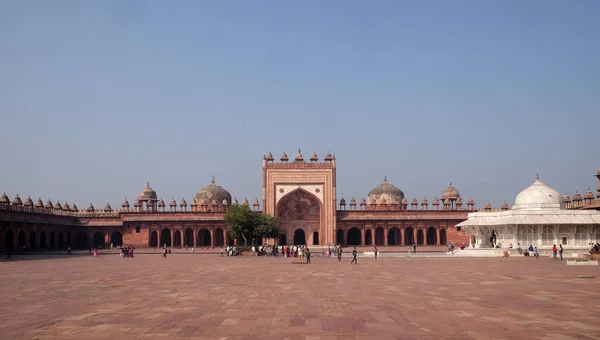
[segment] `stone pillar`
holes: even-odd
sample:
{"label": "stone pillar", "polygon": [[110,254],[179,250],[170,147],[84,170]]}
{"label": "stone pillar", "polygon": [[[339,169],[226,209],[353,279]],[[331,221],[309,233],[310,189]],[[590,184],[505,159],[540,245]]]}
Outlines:
{"label": "stone pillar", "polygon": [[106,232],[105,235],[104,241],[105,243],[105,247],[109,247],[110,249],[111,238],[111,234],[110,232]]}
{"label": "stone pillar", "polygon": [[366,231],[364,225],[361,229],[361,245],[364,246],[366,245],[365,234],[366,236]]}
{"label": "stone pillar", "polygon": [[405,233],[405,226],[403,226],[400,230],[400,243],[399,245],[401,246],[406,244]]}
{"label": "stone pillar", "polygon": [[438,225],[436,228],[436,240],[435,245],[441,245],[440,234],[440,228]]}
{"label": "stone pillar", "polygon": [[193,232],[193,247],[196,247],[197,243],[197,237],[198,229],[196,228],[192,228]]}
{"label": "stone pillar", "polygon": [[215,235],[214,228],[215,230],[214,226],[210,229],[210,233],[211,239],[210,246],[214,248],[215,244],[215,237],[214,237]]}
{"label": "stone pillar", "polygon": [[388,231],[389,228],[386,224],[384,228],[383,227],[384,235],[384,246],[388,246]]}

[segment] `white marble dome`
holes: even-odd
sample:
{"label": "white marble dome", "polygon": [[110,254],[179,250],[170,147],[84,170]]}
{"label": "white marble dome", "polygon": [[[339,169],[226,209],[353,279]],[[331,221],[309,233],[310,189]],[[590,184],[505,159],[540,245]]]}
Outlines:
{"label": "white marble dome", "polygon": [[538,176],[535,182],[530,186],[518,194],[515,200],[514,210],[557,210],[561,209],[561,195],[555,190],[540,181]]}

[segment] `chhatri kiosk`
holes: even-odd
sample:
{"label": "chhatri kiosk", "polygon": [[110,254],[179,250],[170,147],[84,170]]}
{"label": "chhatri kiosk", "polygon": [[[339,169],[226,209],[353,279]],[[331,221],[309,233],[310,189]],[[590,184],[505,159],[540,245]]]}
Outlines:
{"label": "chhatri kiosk", "polygon": [[561,195],[555,190],[540,181],[538,176],[535,182],[517,195],[514,206],[510,210],[492,211],[481,211],[468,214],[468,219],[458,224],[470,237],[470,248],[493,248],[492,239],[502,248],[507,248],[512,244],[515,250],[519,243],[524,249],[532,245],[539,248],[541,253],[548,254],[554,245],[562,244],[565,249],[565,254],[582,254],[587,253],[590,243],[600,242],[600,211],[580,209],[567,209],[567,205],[561,203]]}

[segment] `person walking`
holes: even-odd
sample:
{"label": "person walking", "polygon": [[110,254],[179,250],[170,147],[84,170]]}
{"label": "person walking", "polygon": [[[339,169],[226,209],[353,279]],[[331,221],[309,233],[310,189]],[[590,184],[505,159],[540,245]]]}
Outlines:
{"label": "person walking", "polygon": [[93,251],[93,256],[96,257],[98,256],[98,252],[97,248],[94,248]]}
{"label": "person walking", "polygon": [[195,247],[192,247],[191,253],[192,255],[195,254]]}
{"label": "person walking", "polygon": [[374,250],[375,259],[377,260],[378,256],[378,249],[375,245]]}
{"label": "person walking", "polygon": [[553,255],[553,260],[557,260],[557,249],[556,244],[554,244],[552,249]]}
{"label": "person walking", "polygon": [[308,247],[306,248],[305,249],[306,263],[309,264],[311,263],[310,259],[311,253]]}
{"label": "person walking", "polygon": [[416,244],[413,244],[413,254],[416,254],[417,250],[416,252]]}
{"label": "person walking", "polygon": [[338,261],[341,262],[342,254],[342,250],[341,246],[338,246],[337,251],[337,253]]}
{"label": "person walking", "polygon": [[564,249],[563,249],[562,245],[563,244],[559,245],[559,249],[560,261],[563,261],[563,253]]}
{"label": "person walking", "polygon": [[163,253],[162,258],[167,258],[167,249],[165,246],[163,249]]}
{"label": "person walking", "polygon": [[352,259],[351,264],[353,263],[357,264],[357,252],[355,246],[352,252]]}

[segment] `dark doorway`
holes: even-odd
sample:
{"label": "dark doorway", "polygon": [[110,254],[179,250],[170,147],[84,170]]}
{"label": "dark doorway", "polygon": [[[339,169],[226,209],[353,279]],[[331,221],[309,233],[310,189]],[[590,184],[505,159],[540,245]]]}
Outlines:
{"label": "dark doorway", "polygon": [[194,245],[194,232],[191,228],[187,228],[185,231],[184,238],[184,245],[187,247],[193,247]]}
{"label": "dark doorway", "polygon": [[181,232],[178,230],[174,232],[174,236],[173,245],[176,247],[180,247],[181,245]]}
{"label": "dark doorway", "polygon": [[63,232],[59,232],[58,241],[58,248],[60,249],[64,249],[65,247],[64,233]]}
{"label": "dark doorway", "polygon": [[14,249],[15,248],[14,239],[14,235],[13,231],[9,229],[10,230],[7,230],[5,234],[4,245],[5,249],[10,250]]}
{"label": "dark doorway", "polygon": [[405,228],[405,245],[414,245],[414,230],[412,227],[409,227]]}
{"label": "dark doorway", "polygon": [[78,233],[77,232],[75,239],[75,243],[73,247],[75,249],[84,249],[88,248],[88,237],[86,233],[82,231]]}
{"label": "dark doorway", "polygon": [[306,245],[306,238],[304,230],[300,228],[299,228],[295,230],[294,235],[294,245]]}
{"label": "dark doorway", "polygon": [[377,227],[375,233],[375,244],[378,245],[384,245],[385,241],[385,238],[384,229],[380,227]]}
{"label": "dark doorway", "polygon": [[30,232],[29,241],[29,249],[36,249],[36,233],[33,231]]}
{"label": "dark doorway", "polygon": [[347,239],[347,244],[351,246],[358,246],[362,245],[362,237],[361,232],[358,228],[354,227],[348,230]]}
{"label": "dark doorway", "polygon": [[67,232],[66,237],[66,246],[69,247],[72,245],[72,237],[71,232]]}
{"label": "dark doorway", "polygon": [[165,228],[161,230],[160,243],[161,247],[165,246],[166,244],[166,247],[171,247],[172,243],[171,237],[171,233],[169,229]]}
{"label": "dark doorway", "polygon": [[388,232],[388,245],[401,245],[401,236],[400,231],[398,228],[394,227],[395,228],[391,228]]}
{"label": "dark doorway", "polygon": [[336,232],[336,243],[340,245],[344,245],[344,232],[340,229],[339,228]]}
{"label": "dark doorway", "polygon": [[43,230],[40,234],[40,248],[42,249],[46,248],[47,241],[46,236],[46,234]]}
{"label": "dark doorway", "polygon": [[313,231],[313,245],[319,245],[319,234],[316,230],[314,233]]}
{"label": "dark doorway", "polygon": [[202,228],[198,233],[198,239],[197,246],[203,247],[207,247],[211,246],[211,236],[209,230],[205,228]]}
{"label": "dark doorway", "polygon": [[424,241],[424,234],[422,229],[419,229],[417,232],[417,245],[423,245]]}
{"label": "dark doorway", "polygon": [[437,236],[436,229],[433,227],[429,227],[427,230],[427,245],[436,245],[437,243]]}
{"label": "dark doorway", "polygon": [[56,248],[56,239],[55,232],[51,232],[50,235],[50,239],[49,237],[50,243],[50,248]]}
{"label": "dark doorway", "polygon": [[102,232],[95,232],[93,236],[93,247],[96,248],[104,248],[105,244],[105,234]]}
{"label": "dark doorway", "polygon": [[368,246],[372,245],[372,233],[370,229],[367,229],[365,233],[365,245]]}
{"label": "dark doorway", "polygon": [[440,229],[440,243],[441,245],[445,245],[447,244],[446,231],[445,229]]}
{"label": "dark doorway", "polygon": [[279,241],[279,245],[287,245],[287,236],[284,232],[281,236],[280,234]]}
{"label": "dark doorway", "polygon": [[157,231],[152,231],[150,235],[150,247],[154,247],[154,248],[158,247],[158,235]]}
{"label": "dark doorway", "polygon": [[118,232],[113,232],[111,235],[111,244],[115,247],[119,246],[123,246],[123,237],[122,233]]}
{"label": "dark doorway", "polygon": [[224,246],[224,230],[220,228],[216,228],[214,234],[215,241],[214,239],[215,246],[220,247]]}
{"label": "dark doorway", "polygon": [[25,233],[22,229],[18,234],[18,247],[21,248],[25,247],[25,242],[26,240]]}

